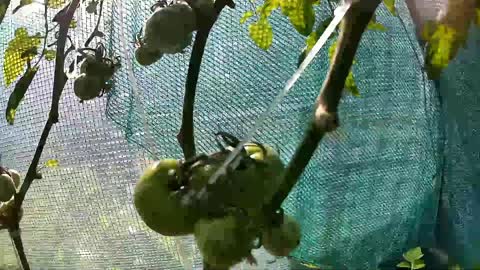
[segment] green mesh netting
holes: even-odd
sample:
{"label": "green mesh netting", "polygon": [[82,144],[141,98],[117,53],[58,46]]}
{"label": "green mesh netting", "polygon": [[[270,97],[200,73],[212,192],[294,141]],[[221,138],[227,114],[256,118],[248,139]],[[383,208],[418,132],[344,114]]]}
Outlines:
{"label": "green mesh netting", "polygon": [[[340,110],[342,125],[339,131],[327,137],[299,183],[284,204],[285,210],[299,220],[303,229],[303,242],[292,256],[298,260],[336,269],[373,269],[379,265],[393,266],[407,249],[416,246],[432,246],[436,243],[435,232],[440,184],[445,183],[443,187],[447,217],[440,219],[440,241],[468,268],[478,263],[478,206],[479,188],[470,183],[478,176],[477,110],[478,97],[472,89],[480,88],[474,74],[479,67],[473,56],[478,56],[478,34],[473,35],[468,53],[464,51],[440,82],[440,99],[435,87],[425,80],[421,67],[421,49],[414,40],[414,28],[403,0],[397,3],[399,17],[392,17],[383,5],[378,10],[376,19],[388,28],[388,32],[367,32],[357,55],[358,63],[353,70],[362,95],[359,99],[345,94]],[[180,123],[182,102],[190,49],[184,55],[168,56],[151,67],[140,67],[133,58],[133,40],[148,15],[149,1],[113,0],[106,2],[105,21],[101,26],[109,49],[122,59],[123,67],[115,77],[115,88],[108,97],[80,104],[73,93],[71,80],[67,85],[61,102],[60,123],[56,125],[48,141],[42,162],[54,158],[60,161],[60,167],[43,170],[44,179],[33,184],[25,202],[25,215],[22,225],[26,251],[33,269],[201,269],[201,259],[191,237],[174,238],[159,236],[147,228],[135,213],[132,200],[132,189],[142,170],[156,158],[182,157],[176,139]],[[276,12],[271,20],[276,35],[271,49],[267,53],[258,49],[249,38],[247,27],[237,23],[248,6],[244,1],[238,1],[236,10],[226,9],[212,32],[204,57],[195,108],[196,140],[199,152],[216,151],[213,134],[220,129],[244,137],[261,113],[267,108],[296,69],[297,55],[305,43],[285,19]],[[311,108],[328,69],[327,48],[324,48],[288,95],[256,134],[254,139],[278,146],[285,162],[291,158],[312,112]],[[25,171],[28,166],[48,113],[51,97],[53,62],[44,62],[17,114],[14,126],[7,126],[6,121],[0,121],[0,152],[2,165]],[[13,16],[7,16],[0,26],[0,59],[17,26],[26,26],[31,34],[42,31],[42,7],[35,4]],[[78,11],[76,29],[71,29],[72,41],[82,44],[95,26],[95,16]],[[16,265],[16,259],[6,231],[0,231],[0,265]],[[288,269],[287,261],[281,260],[271,263],[272,259],[260,249],[258,269]],[[12,86],[7,87],[0,75],[0,108],[5,108]],[[322,9],[317,12],[318,19],[325,18],[330,10]],[[254,269],[248,265],[240,265],[238,269]],[[20,2],[13,1],[10,9]]]}

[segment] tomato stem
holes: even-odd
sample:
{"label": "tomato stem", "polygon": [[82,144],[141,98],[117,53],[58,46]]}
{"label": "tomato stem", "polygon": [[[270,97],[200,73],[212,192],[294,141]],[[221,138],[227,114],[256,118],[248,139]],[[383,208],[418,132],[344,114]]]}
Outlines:
{"label": "tomato stem", "polygon": [[182,117],[182,123],[177,139],[183,151],[185,160],[193,158],[196,154],[194,135],[194,121],[193,117],[196,89],[205,48],[209,34],[219,15],[225,6],[233,7],[235,6],[232,0],[216,0],[214,6],[216,16],[212,17],[207,15],[203,15],[200,10],[196,10],[198,29],[193,47],[188,70]]}
{"label": "tomato stem", "polygon": [[345,16],[343,20],[336,52],[321,90],[314,107],[314,115],[305,134],[303,139],[286,169],[282,185],[273,198],[270,204],[266,206],[265,210],[271,213],[282,207],[281,205],[298,181],[314,154],[325,134],[334,131],[339,125],[339,121],[337,113],[345,83],[363,34],[381,0],[361,0],[353,3]]}
{"label": "tomato stem", "polygon": [[65,50],[70,23],[79,4],[80,0],[72,0],[69,5],[55,16],[60,27],[57,42],[56,59],[53,88],[51,108],[49,115],[40,138],[33,158],[19,192],[14,197],[15,202],[14,206],[13,217],[14,223],[9,225],[9,230],[13,241],[21,262],[23,269],[28,270],[30,269],[23,247],[21,236],[20,237],[19,214],[26,194],[34,180],[39,178],[38,169],[38,165],[44,148],[53,125],[58,122],[59,108],[60,97],[67,81],[67,78],[64,72]]}

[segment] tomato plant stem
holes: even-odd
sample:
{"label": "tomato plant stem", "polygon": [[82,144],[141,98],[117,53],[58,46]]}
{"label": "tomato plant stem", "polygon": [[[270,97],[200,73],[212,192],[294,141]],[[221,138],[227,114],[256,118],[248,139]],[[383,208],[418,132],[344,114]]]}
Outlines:
{"label": "tomato plant stem", "polygon": [[33,158],[19,192],[15,194],[14,217],[14,223],[9,225],[10,234],[15,236],[13,240],[22,264],[23,269],[30,269],[24,250],[20,234],[19,217],[20,210],[26,194],[34,180],[40,178],[38,171],[38,165],[44,148],[53,125],[58,122],[60,98],[67,80],[64,70],[65,54],[65,49],[70,23],[79,4],[80,0],[72,0],[67,8],[62,10],[56,17],[60,27],[57,41],[56,60],[54,76],[52,100],[50,112],[42,133]]}
{"label": "tomato plant stem", "polygon": [[381,0],[362,0],[353,3],[343,19],[338,43],[335,55],[315,105],[314,110],[314,115],[301,143],[294,154],[286,169],[283,184],[273,198],[270,205],[267,205],[266,210],[270,212],[279,209],[281,205],[298,181],[314,154],[325,134],[334,131],[339,125],[339,121],[337,113],[338,108],[342,95],[346,79],[351,68],[352,64],[363,34]]}
{"label": "tomato plant stem", "polygon": [[186,83],[182,119],[182,123],[177,139],[183,151],[185,159],[193,158],[196,154],[194,135],[194,121],[193,116],[196,91],[203,55],[209,34],[218,16],[225,6],[234,7],[234,4],[232,0],[219,0],[215,2],[215,15],[213,18],[207,15],[202,15],[201,11],[196,9],[197,16],[198,30],[195,39],[190,60]]}

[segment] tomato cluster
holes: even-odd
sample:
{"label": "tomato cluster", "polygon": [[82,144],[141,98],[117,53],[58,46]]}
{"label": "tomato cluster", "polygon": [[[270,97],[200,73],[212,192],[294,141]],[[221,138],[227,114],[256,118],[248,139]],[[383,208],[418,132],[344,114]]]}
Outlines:
{"label": "tomato cluster", "polygon": [[227,169],[225,174],[221,174],[215,183],[208,183],[211,178],[222,166],[234,148],[230,146],[208,156],[202,155],[192,160],[185,161],[172,159],[164,159],[147,168],[135,187],[134,194],[134,202],[138,213],[147,226],[158,233],[168,236],[194,234],[198,246],[206,263],[218,268],[228,268],[245,259],[253,258],[250,251],[262,245],[272,254],[278,256],[286,256],[299,245],[300,237],[300,226],[293,218],[282,214],[277,225],[266,221],[264,206],[270,202],[282,183],[285,168],[277,151],[270,146],[252,142],[244,145],[241,153],[234,162],[237,166]]}

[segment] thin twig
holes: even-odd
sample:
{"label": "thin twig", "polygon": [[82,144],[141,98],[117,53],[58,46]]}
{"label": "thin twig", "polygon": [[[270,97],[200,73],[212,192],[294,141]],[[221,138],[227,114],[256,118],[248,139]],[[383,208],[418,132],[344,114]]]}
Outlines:
{"label": "thin twig", "polygon": [[346,79],[350,70],[362,36],[365,30],[381,0],[364,0],[353,3],[343,19],[342,26],[335,55],[319,96],[315,105],[314,116],[304,137],[304,138],[287,167],[285,172],[283,184],[273,198],[270,204],[266,206],[265,210],[270,214],[280,208],[283,202],[297,182],[311,159],[324,135],[335,130],[339,125],[339,121],[337,113],[338,107],[340,102]]}
{"label": "thin twig", "polygon": [[193,117],[196,89],[201,65],[207,40],[212,27],[222,10],[225,6],[234,7],[234,4],[232,0],[217,0],[215,3],[216,16],[212,18],[211,16],[203,15],[203,17],[200,11],[196,13],[201,15],[197,17],[198,29],[192,51],[187,78],[183,109],[181,128],[177,136],[177,139],[183,151],[185,159],[187,160],[194,157],[196,153],[194,137],[194,121]]}
{"label": "thin twig", "polygon": [[[13,224],[9,224],[9,230],[11,235],[20,235],[19,216],[24,199],[33,181],[40,178],[37,168],[44,148],[46,144],[49,134],[54,124],[58,122],[59,106],[60,98],[67,80],[67,78],[64,72],[65,52],[65,47],[70,23],[77,8],[80,0],[72,0],[67,9],[61,10],[62,14],[57,16],[56,17],[60,26],[56,54],[56,61],[54,77],[52,101],[50,112],[38,144],[33,158],[19,192],[15,196],[14,200],[15,200],[13,216],[14,222]],[[24,257],[25,259],[21,261],[24,270],[30,270],[23,247],[23,244],[20,236],[13,238],[15,246],[20,258]]]}
{"label": "thin twig", "polygon": [[15,231],[10,230],[9,232],[12,240],[16,249],[18,257],[21,263],[23,270],[30,270],[30,267],[24,251],[23,243],[21,235],[19,230]]}
{"label": "thin twig", "polygon": [[103,8],[104,0],[101,0],[99,4],[100,5],[99,10],[99,14],[97,20],[96,25],[93,31],[87,40],[84,45],[84,47],[88,47],[92,40],[97,36],[98,36],[99,30],[98,31],[100,23],[103,11]]}
{"label": "thin twig", "polygon": [[48,21],[48,5],[46,2],[44,5],[44,17],[45,33],[43,43],[43,48],[40,56],[37,61],[34,65],[34,67],[38,67],[38,66],[40,62],[43,58],[47,44],[48,34],[49,34]]}

